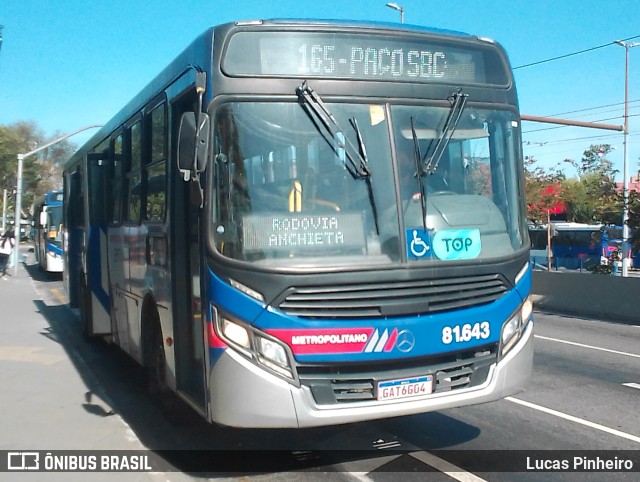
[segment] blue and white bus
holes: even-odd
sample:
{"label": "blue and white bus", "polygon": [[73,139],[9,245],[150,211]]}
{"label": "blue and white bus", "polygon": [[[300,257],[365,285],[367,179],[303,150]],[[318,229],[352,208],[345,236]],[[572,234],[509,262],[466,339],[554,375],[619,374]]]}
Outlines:
{"label": "blue and white bus", "polygon": [[520,118],[513,76],[504,50],[494,41],[470,35],[407,25],[306,20],[255,20],[218,25],[203,33],[79,150],[65,165],[66,276],[71,303],[79,306],[87,336],[106,336],[146,368],[153,393],[175,392],[210,422],[237,427],[312,427],[406,415],[497,400],[522,390],[531,374],[533,349],[529,245],[525,212]]}
{"label": "blue and white bus", "polygon": [[63,215],[63,190],[57,190],[48,192],[34,202],[34,213],[33,217],[34,225],[34,248],[35,258],[39,268],[46,273],[63,273],[62,223]]}
{"label": "blue and white bus", "polygon": [[[553,269],[563,268],[570,269],[592,269],[599,264],[608,264],[613,252],[622,252],[622,226],[568,222],[552,222],[548,233],[549,225],[529,225],[529,234],[531,245],[530,255],[532,264],[546,268],[550,254]],[[633,266],[635,259],[636,253],[629,247],[627,255]],[[551,253],[549,253],[549,237],[551,241]]]}

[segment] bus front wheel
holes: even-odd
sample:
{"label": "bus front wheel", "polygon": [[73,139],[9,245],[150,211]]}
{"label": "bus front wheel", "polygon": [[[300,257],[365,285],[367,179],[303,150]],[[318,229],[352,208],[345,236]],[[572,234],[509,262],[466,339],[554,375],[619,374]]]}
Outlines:
{"label": "bus front wheel", "polygon": [[148,338],[146,353],[146,361],[145,365],[146,371],[148,391],[154,400],[158,402],[163,410],[168,411],[173,409],[172,394],[166,382],[166,359],[162,334],[158,321],[156,321],[151,328]]}

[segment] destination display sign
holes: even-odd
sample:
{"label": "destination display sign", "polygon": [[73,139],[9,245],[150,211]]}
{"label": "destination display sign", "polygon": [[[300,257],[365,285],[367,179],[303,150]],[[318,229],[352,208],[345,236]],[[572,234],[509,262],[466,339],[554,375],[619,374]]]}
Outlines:
{"label": "destination display sign", "polygon": [[505,66],[496,50],[488,46],[467,45],[418,39],[414,36],[378,35],[331,32],[238,32],[231,39],[222,66],[225,73],[232,76],[266,76],[327,77],[343,79],[408,81],[417,82],[480,83],[507,85],[509,81]]}
{"label": "destination display sign", "polygon": [[364,249],[365,245],[364,229],[362,215],[358,213],[338,213],[329,215],[253,215],[245,216],[243,222],[243,244],[245,252],[268,251],[285,251],[310,250],[331,251],[338,248]]}
{"label": "destination display sign", "polygon": [[45,199],[46,203],[63,202],[64,200],[64,195],[62,191],[53,191],[55,192],[50,192],[45,195]]}

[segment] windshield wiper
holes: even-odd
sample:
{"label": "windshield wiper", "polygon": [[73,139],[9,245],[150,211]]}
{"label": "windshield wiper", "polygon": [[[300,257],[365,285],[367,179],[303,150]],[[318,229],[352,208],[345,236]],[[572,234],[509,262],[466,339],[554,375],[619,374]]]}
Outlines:
{"label": "windshield wiper", "polygon": [[371,175],[362,138],[357,127],[357,123],[354,125],[355,118],[351,120],[352,125],[356,131],[359,145],[359,150],[354,146],[349,139],[343,135],[344,131],[333,116],[317,93],[309,87],[305,80],[302,85],[296,89],[296,93],[306,106],[322,124],[336,143],[338,149],[343,149],[350,164],[344,164],[355,179],[367,178]]}
{"label": "windshield wiper", "polygon": [[371,207],[376,230],[376,235],[380,233],[379,229],[377,209],[371,182],[371,172],[368,167],[368,157],[366,151],[366,147],[361,134],[356,118],[352,117],[350,122],[355,131],[358,143],[360,156],[363,161],[362,165],[366,170],[367,174],[365,178]]}
{"label": "windshield wiper", "polygon": [[460,120],[469,94],[463,94],[461,89],[448,98],[451,104],[451,107],[441,133],[438,137],[435,147],[429,159],[424,159],[420,171],[421,175],[429,174],[433,174],[437,169],[440,161],[455,131]]}
{"label": "windshield wiper", "polygon": [[377,235],[380,233],[377,209],[371,182],[371,172],[365,145],[356,118],[348,119],[355,132],[358,145],[357,149],[345,135],[344,131],[318,94],[305,81],[296,89],[296,93],[303,104],[322,124],[329,133],[339,149],[344,150],[348,162],[344,166],[354,179],[362,179],[366,181],[369,198]]}
{"label": "windshield wiper", "polygon": [[411,125],[411,129],[414,147],[414,158],[416,166],[416,171],[415,176],[418,182],[420,193],[420,198],[422,214],[422,222],[425,233],[427,229],[426,224],[426,193],[424,179],[423,180],[424,172],[422,166],[422,158],[419,144],[415,128],[413,116],[410,119]]}

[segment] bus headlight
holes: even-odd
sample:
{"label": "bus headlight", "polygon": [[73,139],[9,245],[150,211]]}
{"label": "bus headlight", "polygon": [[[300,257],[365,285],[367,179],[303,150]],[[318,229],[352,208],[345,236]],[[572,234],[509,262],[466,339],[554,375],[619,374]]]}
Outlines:
{"label": "bus headlight", "polygon": [[250,350],[250,339],[248,330],[244,327],[226,318],[222,317],[221,320],[221,329],[223,337],[234,344],[246,350]]}
{"label": "bus headlight", "polygon": [[291,367],[290,359],[286,345],[279,340],[269,337],[261,332],[249,326],[235,321],[223,315],[219,317],[217,325],[220,336],[233,348],[248,358],[282,377],[286,378],[290,380],[294,380],[293,371]]}
{"label": "bus headlight", "polygon": [[520,323],[520,318],[519,314],[516,314],[510,318],[503,326],[501,338],[503,346],[507,346],[512,339],[517,333],[518,328]]}
{"label": "bus headlight", "polygon": [[257,338],[258,342],[258,351],[260,355],[264,358],[276,363],[281,366],[288,366],[288,361],[287,357],[286,352],[283,347],[276,342],[275,341],[258,336]]}
{"label": "bus headlight", "polygon": [[256,335],[258,356],[258,361],[265,366],[288,378],[293,379],[288,356],[285,348],[277,341]]}
{"label": "bus headlight", "polygon": [[501,336],[501,355],[503,356],[507,354],[519,340],[527,325],[531,319],[533,309],[531,299],[527,298],[520,307],[503,326]]}

